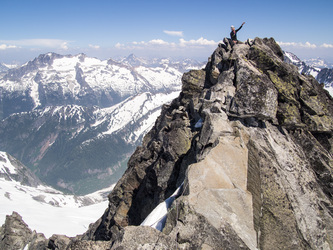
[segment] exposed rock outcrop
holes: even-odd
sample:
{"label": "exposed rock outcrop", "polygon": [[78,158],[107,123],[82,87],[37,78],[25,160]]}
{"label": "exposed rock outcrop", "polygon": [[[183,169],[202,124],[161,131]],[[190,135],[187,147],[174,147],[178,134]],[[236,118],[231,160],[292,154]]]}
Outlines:
{"label": "exposed rock outcrop", "polygon": [[[13,211],[12,215],[7,215],[6,218],[5,224],[0,227],[0,249],[13,250],[20,250],[24,249],[31,250],[36,250],[55,249],[53,250],[67,249],[74,240],[64,235],[53,235],[48,239],[41,233],[37,233],[36,231],[32,231],[28,226],[23,220],[21,216],[17,213]],[[99,244],[95,242],[91,245]],[[78,249],[76,248],[69,248],[72,249]],[[83,247],[79,249],[84,249]]]}
{"label": "exposed rock outcrop", "polygon": [[101,219],[93,225],[83,238],[94,240],[114,240],[121,230],[130,225],[139,225],[156,206],[171,195],[184,180],[185,193],[175,201],[171,209],[163,232],[184,248],[202,248],[206,245],[214,249],[227,248],[273,249],[278,246],[284,248],[328,249],[333,247],[332,229],[333,225],[332,210],[332,162],[333,101],[328,93],[311,77],[299,75],[295,66],[284,63],[282,50],[273,39],[255,39],[231,48],[228,43],[222,44],[214,51],[205,69],[184,73],[182,91],[179,97],[170,104],[165,106],[153,129],[145,137],[142,146],[138,148],[129,161],[128,169],[109,197],[109,207]]}
{"label": "exposed rock outcrop", "polygon": [[[192,71],[184,74],[182,92],[170,105],[165,105],[152,130],[145,136],[142,146],[138,147],[129,161],[127,170],[109,196],[109,205],[103,216],[82,236],[76,238],[71,246],[83,244],[92,248],[103,241],[107,243],[102,247],[116,249],[230,249],[333,249],[333,154],[333,99],[313,77],[300,75],[295,66],[284,63],[282,50],[273,39],[256,39],[231,47],[227,40],[214,51],[205,69]],[[157,205],[169,197],[183,183],[183,193],[171,204],[163,231],[138,226]]]}
{"label": "exposed rock outcrop", "polygon": [[0,229],[0,249],[12,250],[27,249],[46,249],[47,245],[47,241],[44,235],[31,230],[25,222],[23,221],[21,216],[17,213],[13,211],[12,215],[6,217],[5,223]]}

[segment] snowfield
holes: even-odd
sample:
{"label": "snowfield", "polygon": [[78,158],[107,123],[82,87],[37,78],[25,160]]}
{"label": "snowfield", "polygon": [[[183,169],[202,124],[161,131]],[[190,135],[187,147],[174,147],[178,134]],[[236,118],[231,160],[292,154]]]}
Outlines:
{"label": "snowfield", "polygon": [[[91,194],[84,197],[76,197],[72,195],[66,195],[52,188],[44,186],[38,186],[37,188],[25,186],[15,181],[10,181],[0,178],[0,225],[4,225],[6,215],[11,215],[13,211],[18,212],[31,229],[43,234],[48,238],[55,234],[63,234],[71,237],[85,232],[88,228],[89,224],[96,222],[104,212],[108,205],[108,201],[98,193]],[[96,203],[89,205],[84,205],[85,202]],[[108,190],[111,191],[113,187]]]}
{"label": "snowfield", "polygon": [[[138,95],[134,97],[131,97],[120,103],[109,108],[107,108],[98,110],[93,114],[97,117],[96,121],[91,127],[95,127],[105,122],[108,122],[107,130],[103,132],[103,135],[110,134],[114,133],[123,128],[128,124],[137,122],[141,123],[138,129],[132,132],[128,139],[124,139],[129,143],[134,143],[138,138],[144,134],[153,126],[155,121],[160,114],[160,107],[164,104],[169,103],[179,95],[179,91],[169,93],[163,94],[161,93],[153,95],[149,93],[143,93]],[[148,118],[140,122],[139,120],[147,114]]]}
{"label": "snowfield", "polygon": [[[22,165],[17,165],[17,160],[11,157],[6,152],[0,152],[0,225],[4,224],[7,215],[11,215],[13,211],[18,212],[31,229],[43,234],[48,238],[55,234],[64,234],[71,237],[85,232],[88,228],[89,224],[94,222],[101,216],[108,205],[107,196],[112,190],[114,186],[83,196],[67,195],[60,191],[48,186],[40,184],[35,187],[22,184],[14,179],[17,175],[21,175],[22,179],[28,178],[25,171],[26,167]],[[36,183],[41,183],[36,177]]]}

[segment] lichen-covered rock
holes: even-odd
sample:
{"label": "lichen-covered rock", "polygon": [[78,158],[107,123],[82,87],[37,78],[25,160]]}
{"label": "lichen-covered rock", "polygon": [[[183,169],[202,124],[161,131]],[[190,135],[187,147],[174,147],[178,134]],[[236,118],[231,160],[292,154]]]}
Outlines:
{"label": "lichen-covered rock", "polygon": [[183,83],[182,88],[182,94],[192,96],[196,94],[200,94],[204,86],[206,76],[206,72],[203,70],[192,70],[183,74],[182,81]]}
{"label": "lichen-covered rock", "polygon": [[273,84],[269,80],[266,75],[256,75],[249,71],[242,70],[242,71],[236,74],[237,81],[236,84],[236,92],[232,100],[231,105],[229,110],[230,114],[241,118],[252,117],[257,117],[262,119],[271,120],[275,119],[278,105],[277,96],[277,92]]}
{"label": "lichen-covered rock", "polygon": [[[257,199],[258,204],[255,206],[261,208],[256,217],[258,226],[258,240],[260,248],[265,249],[273,248],[278,245],[283,246],[289,249],[302,249],[306,248],[315,249],[329,249],[332,239],[330,227],[333,221],[324,214],[329,213],[328,209],[323,208],[322,202],[327,203],[331,203],[331,197],[324,195],[325,191],[325,187],[319,184],[316,176],[312,170],[313,165],[312,161],[320,162],[317,160],[311,159],[309,155],[305,156],[306,151],[302,144],[297,141],[293,134],[285,130],[282,131],[268,123],[266,129],[249,129],[251,141],[248,147],[252,154],[256,159],[252,161],[252,169],[258,173],[252,175],[259,175],[261,180],[252,187],[250,191],[256,193],[260,192],[261,199]],[[314,137],[308,134],[312,138],[310,143],[314,151],[319,152],[328,156],[325,149],[318,145]],[[332,168],[326,157],[326,171]],[[328,182],[332,183],[332,179]]]}

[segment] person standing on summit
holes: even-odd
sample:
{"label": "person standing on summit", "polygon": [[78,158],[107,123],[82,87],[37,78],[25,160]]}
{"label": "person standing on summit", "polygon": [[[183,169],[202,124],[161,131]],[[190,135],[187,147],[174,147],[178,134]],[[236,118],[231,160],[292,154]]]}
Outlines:
{"label": "person standing on summit", "polygon": [[235,29],[235,28],[232,24],[231,28],[231,32],[230,35],[232,42],[232,46],[240,42],[237,40],[237,32],[242,28],[245,23],[244,21],[241,26],[236,30]]}

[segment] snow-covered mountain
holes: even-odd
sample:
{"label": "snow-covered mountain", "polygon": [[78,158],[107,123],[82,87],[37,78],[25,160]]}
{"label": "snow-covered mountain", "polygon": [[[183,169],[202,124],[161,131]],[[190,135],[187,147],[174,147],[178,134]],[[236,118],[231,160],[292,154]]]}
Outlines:
{"label": "snow-covered mountain", "polygon": [[8,70],[7,74],[0,80],[0,115],[2,119],[0,123],[0,150],[8,152],[20,160],[45,182],[50,185],[78,194],[85,194],[102,188],[116,182],[126,168],[127,159],[141,141],[144,135],[153,125],[160,111],[162,105],[169,102],[178,96],[181,86],[181,77],[184,71],[194,68],[199,68],[205,65],[192,60],[174,61],[170,59],[142,59],[131,55],[118,61],[110,60],[103,61],[80,54],[75,56],[65,56],[52,53],[48,53],[40,56],[19,68]]}
{"label": "snow-covered mountain", "polygon": [[205,63],[199,62],[193,59],[171,60],[173,59],[167,58],[159,58],[145,59],[137,57],[133,54],[132,54],[127,57],[125,57],[119,60],[122,64],[129,65],[127,66],[134,67],[143,66],[151,68],[162,67],[168,67],[173,68],[181,72],[185,72],[192,69],[197,69],[205,66]]}
{"label": "snow-covered mountain", "polygon": [[321,69],[313,64],[311,65],[307,64],[306,62],[301,60],[294,54],[290,52],[286,52],[286,50],[284,53],[285,57],[285,61],[286,61],[295,65],[298,67],[300,73],[314,76],[316,78]]}
{"label": "snow-covered mountain", "polygon": [[74,105],[50,107],[11,115],[0,124],[0,147],[16,156],[20,156],[22,161],[33,169],[43,181],[58,188],[63,188],[81,194],[102,188],[116,182],[126,168],[126,161],[142,138],[145,133],[151,128],[160,112],[160,108],[165,102],[169,102],[178,96],[178,91],[164,94],[143,93],[127,99],[120,103],[109,108],[101,109],[97,107],[90,108]]}
{"label": "snow-covered mountain", "polygon": [[319,58],[314,58],[310,59],[307,59],[303,61],[308,65],[312,67],[323,69],[324,68],[333,68],[333,63],[327,62],[326,60]]}
{"label": "snow-covered mountain", "polygon": [[28,169],[21,163],[10,155],[4,152],[0,152],[0,226],[4,223],[5,217],[15,211],[22,215],[27,223],[35,230],[39,232],[43,232],[49,238],[53,233],[66,234],[69,236],[74,236],[87,230],[89,224],[95,221],[107,206],[107,200],[106,195],[112,190],[113,186],[85,196],[66,195],[60,191],[48,186],[44,184]]}
{"label": "snow-covered mountain", "polygon": [[90,107],[96,105],[100,107],[109,107],[120,102],[129,97],[145,92],[155,93],[169,91],[179,91],[181,86],[180,81],[183,73],[180,69],[180,64],[182,69],[187,68],[200,67],[199,63],[189,65],[186,61],[182,63],[172,63],[167,59],[161,59],[153,63],[140,60],[132,55],[125,59],[119,62],[110,59],[104,61],[81,54],[74,56],[69,55],[65,56],[53,53],[43,54],[19,68],[9,70],[5,76],[0,80],[0,89],[2,93],[1,100],[1,107],[4,118],[11,114],[24,111],[29,111],[36,108],[43,108],[47,106],[55,106],[71,104],[81,105]]}
{"label": "snow-covered mountain", "polygon": [[284,51],[285,61],[289,63],[293,64],[297,66],[301,74],[311,75],[320,83],[324,83],[326,89],[330,92],[331,96],[333,96],[333,64],[331,64],[319,58],[315,59],[311,59],[303,61],[301,60],[294,54],[293,53]]}

